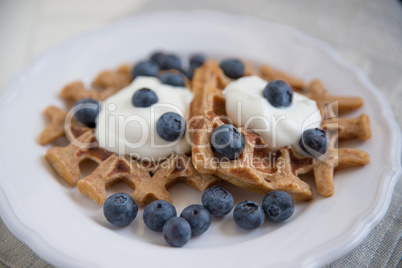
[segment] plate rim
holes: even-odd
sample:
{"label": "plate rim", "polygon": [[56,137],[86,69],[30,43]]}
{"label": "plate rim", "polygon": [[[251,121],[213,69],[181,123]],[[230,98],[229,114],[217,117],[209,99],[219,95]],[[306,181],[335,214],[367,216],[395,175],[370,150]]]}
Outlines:
{"label": "plate rim", "polygon": [[[336,260],[350,251],[363,241],[369,233],[380,221],[385,215],[391,202],[393,192],[401,173],[401,152],[402,144],[401,133],[390,104],[383,94],[376,87],[362,70],[350,63],[328,44],[314,37],[308,35],[290,26],[257,18],[250,15],[236,14],[237,19],[245,20],[262,25],[267,24],[284,29],[303,39],[308,39],[329,57],[343,67],[349,70],[377,99],[383,108],[381,113],[388,127],[394,131],[390,131],[390,144],[394,144],[390,150],[391,154],[391,161],[383,175],[382,189],[377,193],[378,199],[367,215],[362,216],[356,224],[346,233],[331,245],[325,247],[318,252],[313,252],[298,260],[293,260],[285,265],[319,266]],[[80,34],[44,52],[30,63],[12,78],[0,96],[0,104],[4,104],[16,97],[21,89],[20,84],[28,77],[32,76],[42,63],[64,48],[80,42],[84,42],[86,38],[91,38],[103,32],[137,20],[141,20],[146,17],[173,16],[179,16],[183,14],[207,15],[219,16],[228,19],[233,18],[234,13],[203,9],[190,11],[176,10],[168,10],[145,12],[120,19],[91,31]],[[3,221],[9,230],[21,241],[29,247],[42,258],[50,263],[58,265],[75,264],[79,261],[82,265],[84,260],[77,260],[52,246],[37,232],[22,222],[17,212],[13,210],[3,185],[0,184],[0,214]],[[4,166],[0,160],[0,167]]]}

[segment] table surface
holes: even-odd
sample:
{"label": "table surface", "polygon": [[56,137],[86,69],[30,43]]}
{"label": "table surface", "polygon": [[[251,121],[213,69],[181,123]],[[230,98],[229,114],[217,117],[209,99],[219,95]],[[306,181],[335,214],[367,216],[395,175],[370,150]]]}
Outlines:
{"label": "table surface", "polygon": [[[20,71],[27,63],[46,50],[69,39],[74,36],[100,27],[118,18],[156,10],[169,9],[189,10],[202,8],[219,10],[234,13],[248,14],[264,19],[289,25],[328,43],[353,64],[361,68],[388,99],[400,126],[402,122],[402,45],[402,0],[290,0],[286,1],[278,0],[265,1],[261,0],[242,1],[238,0],[206,0],[202,1],[178,0],[64,0],[0,0],[0,91],[4,90],[10,79]],[[343,257],[326,266],[328,267],[394,267],[401,266],[402,246],[401,238],[402,230],[402,180],[398,180],[390,207],[385,217],[359,246]],[[10,233],[4,224],[0,219],[0,267],[52,267],[39,257]]]}

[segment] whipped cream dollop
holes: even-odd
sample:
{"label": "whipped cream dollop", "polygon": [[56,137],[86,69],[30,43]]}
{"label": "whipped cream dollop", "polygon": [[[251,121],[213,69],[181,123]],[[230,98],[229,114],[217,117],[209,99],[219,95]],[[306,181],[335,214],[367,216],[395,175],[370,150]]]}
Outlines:
{"label": "whipped cream dollop", "polygon": [[227,85],[223,92],[226,99],[226,112],[234,125],[245,127],[252,130],[261,135],[265,143],[271,148],[276,150],[282,147],[291,145],[297,152],[303,152],[299,145],[299,141],[304,130],[321,127],[321,116],[318,108],[316,102],[294,91],[291,106],[284,108],[277,108],[271,105],[267,99],[263,97],[263,91],[268,82],[257,76],[247,76],[234,81]]}
{"label": "whipped cream dollop", "polygon": [[[164,113],[171,112],[177,113],[186,120],[188,116],[190,102],[192,101],[193,95],[189,89],[184,87],[175,87],[161,83],[159,79],[154,77],[137,77],[130,85],[110,97],[102,104],[97,120],[95,134],[100,146],[119,155],[130,155],[134,157],[143,159],[148,158],[153,161],[157,161],[165,157],[174,152],[181,154],[188,153],[191,149],[190,145],[185,136],[179,140],[171,142],[163,140],[158,134],[156,130],[156,124],[158,120]],[[132,99],[135,92],[143,88],[148,88],[155,92],[158,98],[158,102],[148,107],[135,107],[132,103]]]}

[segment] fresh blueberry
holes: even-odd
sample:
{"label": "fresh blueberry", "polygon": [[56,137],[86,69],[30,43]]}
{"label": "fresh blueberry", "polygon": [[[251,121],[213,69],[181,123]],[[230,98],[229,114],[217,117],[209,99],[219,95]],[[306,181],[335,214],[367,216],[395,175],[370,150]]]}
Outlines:
{"label": "fresh blueberry", "polygon": [[100,107],[100,102],[94,99],[86,98],[88,99],[83,99],[77,102],[74,107],[75,111],[74,117],[81,123],[93,129],[96,125],[96,119],[99,113]]}
{"label": "fresh blueberry", "polygon": [[158,102],[158,98],[155,92],[148,88],[141,88],[134,93],[132,99],[132,104],[136,107],[149,107],[154,104]]}
{"label": "fresh blueberry", "polygon": [[263,91],[263,96],[268,100],[271,105],[278,108],[279,107],[288,107],[291,105],[292,101],[293,91],[291,87],[285,82],[281,80],[275,80],[270,82],[269,82]]}
{"label": "fresh blueberry", "polygon": [[315,154],[325,154],[328,148],[329,142],[328,137],[324,131],[320,129],[316,128],[314,129],[309,129],[304,131],[301,138],[299,142],[300,147],[308,154],[315,156]]}
{"label": "fresh blueberry", "polygon": [[166,242],[170,245],[174,247],[181,247],[187,243],[190,240],[191,236],[191,227],[189,223],[184,218],[178,217],[173,217],[167,221],[163,227],[163,236]]}
{"label": "fresh blueberry", "polygon": [[160,67],[165,56],[166,56],[165,53],[158,51],[156,52],[155,52],[151,55],[150,59],[156,63],[157,63],[159,67]]}
{"label": "fresh blueberry", "polygon": [[221,186],[212,186],[205,191],[202,196],[202,203],[205,208],[209,211],[212,216],[223,216],[229,213],[232,209],[234,205],[234,199],[231,193]]}
{"label": "fresh blueberry", "polygon": [[131,223],[135,218],[138,212],[138,207],[136,201],[129,195],[125,193],[118,193],[109,197],[105,202],[103,208],[104,215],[108,221],[114,225],[119,226],[125,226]]}
{"label": "fresh blueberry", "polygon": [[182,212],[180,216],[181,217],[186,219],[189,223],[191,227],[192,235],[199,235],[203,233],[210,227],[211,221],[211,216],[207,209],[201,205],[197,204],[193,204],[185,208]]}
{"label": "fresh blueberry", "polygon": [[186,127],[186,123],[183,117],[176,113],[170,112],[168,112],[164,114],[158,119],[156,126],[156,130],[159,136],[163,139],[167,141],[174,141],[182,138],[184,135]]}
{"label": "fresh blueberry", "polygon": [[139,63],[133,68],[132,75],[135,79],[138,76],[143,76],[158,77],[159,71],[159,66],[153,61],[144,61],[146,62],[141,62]]}
{"label": "fresh blueberry", "polygon": [[258,203],[251,201],[243,201],[236,206],[233,213],[233,216],[236,223],[241,228],[249,230],[254,229],[261,227],[264,222],[265,216],[264,212],[262,208]]}
{"label": "fresh blueberry", "polygon": [[167,55],[162,59],[161,64],[161,69],[166,70],[171,69],[182,70],[182,66],[181,61],[176,55]]}
{"label": "fresh blueberry", "polygon": [[268,219],[274,222],[281,222],[287,219],[293,214],[295,207],[293,198],[287,193],[283,191],[272,191],[265,196],[263,200],[262,205],[264,211]]}
{"label": "fresh blueberry", "polygon": [[171,85],[177,87],[183,87],[185,86],[185,82],[184,78],[182,74],[176,73],[169,71],[167,71],[162,75],[161,80],[162,83],[165,84]]}
{"label": "fresh blueberry", "polygon": [[171,218],[177,216],[176,209],[172,204],[167,201],[161,200],[157,200],[147,205],[143,213],[143,220],[147,227],[154,231],[161,232],[165,223]]}
{"label": "fresh blueberry", "polygon": [[191,56],[190,61],[190,66],[197,67],[198,67],[202,66],[205,61],[206,58],[205,55],[201,54],[195,54]]}
{"label": "fresh blueberry", "polygon": [[236,79],[241,77],[244,76],[245,72],[245,67],[243,63],[240,60],[236,59],[226,59],[222,61],[221,60],[220,67],[222,69],[226,76],[230,77],[228,78]]}
{"label": "fresh blueberry", "polygon": [[222,157],[231,160],[237,159],[241,154],[245,146],[245,141],[243,136],[241,132],[237,128],[232,125],[228,124],[224,124],[216,128],[213,132],[211,138],[211,143],[214,150]]}
{"label": "fresh blueberry", "polygon": [[193,66],[189,65],[191,66],[183,73],[187,76],[188,79],[192,80],[194,75],[195,71],[198,67]]}
{"label": "fresh blueberry", "polygon": [[190,65],[188,69],[184,72],[187,77],[191,80],[193,78],[195,70],[199,67],[202,66],[205,61],[205,56],[201,54],[194,54],[190,59]]}

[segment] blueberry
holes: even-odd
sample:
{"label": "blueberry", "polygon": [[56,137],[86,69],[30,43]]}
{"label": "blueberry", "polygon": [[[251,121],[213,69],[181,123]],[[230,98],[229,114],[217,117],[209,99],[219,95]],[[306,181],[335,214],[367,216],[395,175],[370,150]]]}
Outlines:
{"label": "blueberry", "polygon": [[166,70],[171,69],[182,70],[182,65],[180,59],[175,55],[167,55],[162,59],[161,64],[161,69]]}
{"label": "blueberry", "polygon": [[125,226],[131,223],[135,218],[138,212],[138,207],[136,201],[129,195],[125,193],[118,193],[109,197],[105,202],[103,208],[104,215],[108,221],[114,225],[119,226]]}
{"label": "blueberry", "polygon": [[185,81],[183,75],[169,71],[167,71],[162,75],[161,80],[162,83],[165,84],[171,85],[177,87],[184,87],[185,85]]}
{"label": "blueberry", "polygon": [[154,231],[161,232],[165,223],[171,218],[177,216],[176,210],[174,206],[170,203],[166,201],[162,200],[157,200],[147,205],[143,213],[143,220],[147,227]]}
{"label": "blueberry", "polygon": [[324,131],[320,129],[316,128],[314,129],[309,129],[304,131],[301,138],[299,142],[300,147],[308,154],[315,156],[315,154],[325,154],[327,150],[329,145],[329,141],[328,137]]}
{"label": "blueberry", "polygon": [[206,58],[205,55],[201,54],[195,54],[191,56],[190,61],[190,66],[192,66],[196,68],[202,66],[205,61]]}
{"label": "blueberry", "polygon": [[156,130],[159,136],[163,139],[167,141],[174,141],[182,138],[184,135],[186,127],[186,123],[183,117],[176,113],[170,112],[168,112],[164,114],[158,119],[156,126]]}
{"label": "blueberry", "polygon": [[163,236],[166,242],[170,245],[174,247],[181,247],[187,243],[190,240],[191,236],[191,227],[189,223],[184,218],[178,217],[173,217],[167,221],[163,227]]}
{"label": "blueberry", "polygon": [[230,192],[221,186],[212,186],[205,191],[202,196],[202,203],[205,208],[209,211],[212,216],[223,216],[229,213],[232,209],[234,205],[234,199]]}
{"label": "blueberry", "polygon": [[222,61],[221,60],[220,67],[222,69],[226,76],[227,76],[230,78],[236,79],[241,77],[244,76],[245,72],[245,67],[244,65],[240,60],[236,59],[226,59]]}
{"label": "blueberry", "polygon": [[265,196],[263,200],[262,205],[264,211],[268,219],[274,222],[281,222],[287,219],[293,214],[295,207],[293,198],[287,193],[283,191],[272,191]]}
{"label": "blueberry", "polygon": [[237,159],[241,154],[245,146],[245,141],[243,136],[241,132],[237,128],[232,125],[228,124],[224,124],[216,128],[213,132],[211,138],[211,143],[214,150],[222,157],[231,160]]}
{"label": "blueberry", "polygon": [[74,115],[77,120],[81,123],[93,129],[96,125],[96,119],[99,113],[100,107],[100,102],[94,99],[86,98],[88,99],[83,99],[77,102],[74,107],[75,113]]}
{"label": "blueberry", "polygon": [[205,61],[205,56],[201,54],[194,54],[190,59],[190,65],[188,69],[184,72],[187,77],[191,80],[193,78],[195,70],[199,67],[202,66]]}
{"label": "blueberry", "polygon": [[187,76],[188,79],[192,80],[194,75],[195,71],[198,67],[193,66],[189,65],[191,66],[183,73]]}
{"label": "blueberry", "polygon": [[192,235],[199,235],[203,233],[210,227],[211,221],[211,216],[207,209],[201,205],[197,204],[193,204],[185,208],[182,212],[180,216],[181,217],[186,219],[189,223],[191,227]]}
{"label": "blueberry", "polygon": [[159,68],[160,67],[165,56],[166,56],[165,53],[158,51],[156,52],[155,52],[151,55],[150,60],[151,60],[158,64]]}
{"label": "blueberry", "polygon": [[143,76],[158,77],[159,71],[159,66],[153,61],[146,61],[138,63],[133,69],[132,74],[132,75],[134,78],[138,76]]}
{"label": "blueberry", "polygon": [[249,230],[254,229],[261,227],[264,222],[265,216],[264,212],[262,208],[258,203],[251,201],[243,201],[236,206],[233,213],[233,216],[236,223],[241,228]]}
{"label": "blueberry", "polygon": [[148,88],[141,88],[134,93],[132,99],[132,104],[136,107],[149,107],[154,104],[158,102],[158,98],[155,92]]}
{"label": "blueberry", "polygon": [[281,80],[274,80],[270,82],[269,82],[263,91],[263,95],[269,102],[272,106],[277,107],[288,107],[291,105],[292,101],[293,91],[291,87],[285,82]]}

